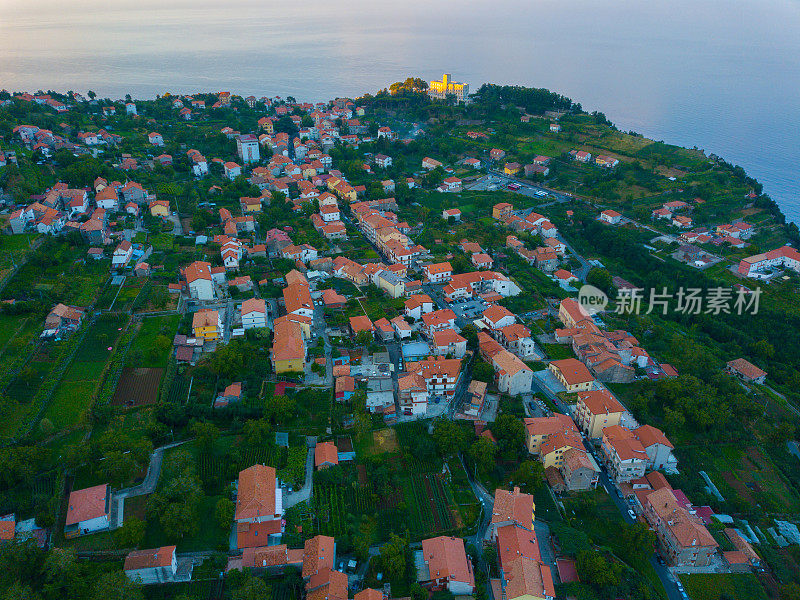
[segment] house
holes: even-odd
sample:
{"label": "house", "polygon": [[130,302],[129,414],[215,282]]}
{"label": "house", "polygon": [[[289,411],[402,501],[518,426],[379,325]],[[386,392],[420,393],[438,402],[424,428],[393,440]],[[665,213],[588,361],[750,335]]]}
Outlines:
{"label": "house", "polygon": [[559,360],[553,361],[549,364],[548,368],[563,386],[568,393],[592,390],[594,382],[594,378],[584,364],[578,360],[573,358]]}
{"label": "house", "polygon": [[673,225],[682,229],[690,229],[693,225],[693,221],[690,217],[680,215],[672,217],[672,223]]}
{"label": "house", "polygon": [[741,260],[738,267],[738,273],[744,276],[758,278],[762,273],[785,268],[800,272],[800,252],[790,246],[785,246],[760,254],[748,257]]}
{"label": "house", "polygon": [[69,306],[59,303],[50,312],[46,318],[44,326],[45,330],[51,330],[55,331],[64,330],[74,330],[78,328],[84,316],[84,309],[73,306]]}
{"label": "house", "polygon": [[422,266],[422,270],[427,280],[431,283],[447,283],[452,278],[453,268],[449,262],[442,262]]}
{"label": "house", "polygon": [[353,396],[355,389],[355,381],[353,377],[344,375],[336,378],[335,383],[335,399],[340,402],[349,401]]}
{"label": "house", "polygon": [[422,326],[425,333],[429,339],[432,338],[434,332],[446,329],[454,329],[456,316],[454,312],[450,309],[442,309],[426,313],[422,315]]}
{"label": "house", "polygon": [[415,294],[405,301],[404,308],[404,314],[408,317],[418,320],[421,319],[422,315],[434,311],[434,304],[431,298],[426,294]]}
{"label": "house", "polygon": [[391,341],[394,337],[394,329],[388,319],[383,317],[374,322],[374,331],[380,341]]}
{"label": "house", "polygon": [[562,269],[558,269],[554,272],[553,276],[556,282],[560,284],[562,288],[567,288],[574,282],[578,282],[579,278],[569,271]]}
{"label": "house", "polygon": [[394,329],[397,336],[400,340],[406,339],[411,337],[412,333],[411,327],[408,323],[402,316],[398,315],[389,321]]}
{"label": "house", "polygon": [[471,595],[475,588],[475,580],[471,560],[467,558],[463,539],[452,537],[441,536],[423,540],[421,550],[416,551],[417,581],[431,591],[447,591],[455,595]]}
{"label": "house", "polygon": [[338,451],[334,443],[330,441],[317,443],[314,454],[315,460],[315,468],[318,470],[337,465],[339,464],[338,455]]}
{"label": "house", "polygon": [[443,188],[442,191],[451,192],[460,192],[462,189],[462,180],[456,177],[452,176],[444,179],[441,188]]}
{"label": "house", "polygon": [[467,342],[465,338],[461,336],[452,329],[437,330],[433,332],[431,343],[434,351],[434,355],[441,356],[451,355],[454,358],[461,358],[465,355],[467,347]]}
{"label": "house", "polygon": [[276,472],[273,467],[257,464],[240,471],[237,484],[237,494],[234,519],[236,523],[277,523],[277,534],[280,534],[280,523],[283,513],[282,489],[277,484]]}
{"label": "house", "polygon": [[110,524],[109,518],[111,509],[111,490],[109,484],[102,484],[93,487],[72,491],[69,496],[64,534],[68,538],[89,534],[108,529]]}
{"label": "house", "polygon": [[133,250],[131,243],[127,240],[123,240],[113,252],[111,268],[114,269],[120,269],[125,267],[132,258]]}
{"label": "house", "polygon": [[484,253],[474,253],[470,258],[472,263],[475,268],[480,269],[491,269],[493,266],[493,260],[488,254]]}
{"label": "house", "polygon": [[216,398],[214,404],[214,408],[222,408],[228,406],[229,404],[241,401],[242,397],[242,382],[234,382],[226,387]]}
{"label": "house", "polygon": [[579,436],[578,431],[573,421],[569,416],[554,412],[551,416],[543,417],[525,418],[524,422],[526,431],[525,443],[529,453],[535,456],[540,456],[542,444],[551,436],[561,432],[571,432]]}
{"label": "house", "polygon": [[737,377],[746,382],[760,384],[764,385],[767,373],[758,367],[743,358],[738,358],[726,363],[725,371]]}
{"label": "house", "polygon": [[305,366],[305,358],[306,352],[302,326],[294,320],[290,314],[275,320],[273,324],[273,342],[271,359],[275,373],[303,373]]}
{"label": "house", "polygon": [[369,412],[387,415],[394,415],[395,411],[394,388],[394,384],[392,378],[387,376],[376,376],[374,377],[369,377],[367,383],[367,389],[366,406]]}
{"label": "house", "polygon": [[562,130],[560,124],[556,123],[551,123],[549,126],[549,131],[552,133],[558,133]]}
{"label": "house", "polygon": [[495,382],[500,392],[513,395],[531,392],[533,373],[531,369],[515,355],[501,347],[499,343],[481,331],[478,335],[480,355],[495,368]]}
{"label": "house", "polygon": [[405,285],[403,280],[393,272],[385,270],[380,270],[375,276],[375,282],[378,288],[386,292],[390,298],[396,299],[405,295]]}
{"label": "house", "polygon": [[689,510],[679,504],[672,489],[667,485],[651,492],[645,498],[643,505],[643,515],[656,534],[658,551],[670,566],[681,566],[702,567],[710,565],[719,545],[702,523],[699,517],[691,514]]}
{"label": "house", "polygon": [[644,475],[648,461],[648,456],[642,444],[630,430],[620,425],[613,425],[602,430],[602,437],[601,450],[604,462],[614,480],[621,483],[629,482]]}
{"label": "house", "polygon": [[677,466],[677,460],[672,453],[674,447],[664,433],[659,429],[650,425],[643,425],[633,430],[633,434],[640,442],[644,448],[647,455],[647,468],[654,470],[662,470],[673,471]]}
{"label": "house", "polygon": [[520,163],[516,162],[509,162],[504,165],[504,174],[512,176],[517,175],[520,171],[522,167],[521,167]]}
{"label": "house", "polygon": [[251,213],[261,212],[262,208],[261,197],[240,197],[240,205],[242,212],[246,214]]}
{"label": "house", "polygon": [[500,578],[495,593],[497,597],[507,600],[552,600],[556,597],[551,569],[542,559],[541,552],[535,532],[515,525],[507,525],[498,529],[497,544],[498,563]]}
{"label": "house", "polygon": [[237,147],[237,153],[239,157],[245,164],[250,163],[258,162],[260,159],[258,138],[254,134],[238,135],[236,139]]}
{"label": "house", "polygon": [[478,169],[480,168],[482,163],[479,159],[470,157],[464,160],[462,164],[467,167],[469,167],[474,169]]}
{"label": "house", "polygon": [[438,357],[429,357],[420,361],[406,363],[406,371],[410,374],[418,374],[424,381],[430,398],[443,398],[447,399],[453,397],[460,377],[461,369],[461,360]]}
{"label": "house", "polygon": [[515,525],[533,532],[534,513],[535,507],[533,495],[521,492],[519,487],[515,487],[510,491],[498,487],[495,491],[492,512],[492,516],[489,527],[488,537],[493,540],[497,539],[498,529],[510,525]]}
{"label": "house", "polygon": [[501,220],[511,214],[513,210],[513,205],[509,203],[504,202],[498,203],[493,206],[492,217],[497,220]]}
{"label": "house", "polygon": [[193,314],[192,327],[194,337],[201,340],[214,341],[221,339],[223,330],[222,327],[222,321],[218,311],[210,309],[201,309]]}
{"label": "house", "polygon": [[381,154],[376,154],[374,157],[374,161],[377,166],[381,168],[387,168],[392,166],[392,158],[388,156]]}
{"label": "house", "polygon": [[490,150],[490,158],[494,161],[503,159],[506,155],[506,153],[503,149],[494,148]]}
{"label": "house", "polygon": [[433,159],[429,157],[424,157],[421,162],[421,167],[426,170],[432,170],[438,167],[442,167],[443,166],[441,162],[437,160]]}
{"label": "house", "polygon": [[234,162],[225,162],[224,165],[224,176],[228,179],[232,181],[242,174],[241,166]]}
{"label": "house", "polygon": [[212,300],[216,297],[212,276],[210,263],[202,261],[195,261],[181,271],[182,278],[186,281],[190,297],[200,300]]}
{"label": "house", "polygon": [[264,299],[251,298],[246,300],[242,303],[241,310],[242,326],[245,330],[255,328],[263,328],[267,326],[266,315],[266,303]]}
{"label": "house", "polygon": [[517,321],[515,315],[503,306],[497,304],[493,304],[484,310],[481,321],[490,329],[494,330],[514,324]]}
{"label": "house", "polygon": [[593,457],[583,449],[570,447],[563,452],[560,466],[547,468],[545,475],[554,491],[564,491],[568,492],[579,491],[586,491],[596,488],[599,479],[600,469]]}
{"label": "house", "polygon": [[601,437],[604,428],[609,426],[618,425],[625,410],[624,406],[607,390],[597,390],[578,393],[578,397],[575,410],[573,415],[578,426],[590,439],[597,439]]}
{"label": "house", "polygon": [[[177,581],[176,576],[178,568],[176,553],[176,546],[172,545],[154,549],[136,550],[129,553],[125,559],[123,569],[127,577],[133,582],[139,584],[163,584]],[[191,576],[191,569],[188,578],[181,578],[182,581],[188,581]]]}
{"label": "house", "polygon": [[591,161],[592,157],[591,153],[584,151],[571,151],[574,152],[574,159],[580,162],[587,163]]}
{"label": "house", "polygon": [[160,133],[155,132],[151,132],[148,136],[148,140],[151,145],[158,146],[164,146],[164,142],[163,137]]}
{"label": "house", "polygon": [[599,220],[609,224],[618,224],[620,221],[622,215],[616,211],[608,209],[601,212],[599,216]]}
{"label": "house", "polygon": [[368,332],[372,335],[374,328],[372,321],[365,315],[349,317],[349,323],[351,332],[354,337],[358,335],[361,332]]}
{"label": "house", "polygon": [[169,216],[170,212],[170,205],[169,201],[165,200],[154,200],[149,203],[149,209],[152,216],[157,217],[165,218]]}
{"label": "house", "polygon": [[462,214],[460,210],[456,208],[449,209],[444,209],[442,212],[442,217],[444,220],[448,220],[451,218],[457,222],[461,221]]}

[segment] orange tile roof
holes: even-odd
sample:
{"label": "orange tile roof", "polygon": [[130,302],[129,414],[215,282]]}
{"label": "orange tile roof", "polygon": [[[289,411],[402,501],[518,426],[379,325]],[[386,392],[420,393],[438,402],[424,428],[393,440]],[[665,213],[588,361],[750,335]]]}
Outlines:
{"label": "orange tile roof", "polygon": [[582,392],[578,393],[578,401],[583,403],[593,415],[610,414],[621,413],[625,411],[624,407],[613,395],[609,390],[595,390],[594,391]]}
{"label": "orange tile roof", "polygon": [[69,495],[68,509],[65,524],[70,525],[76,524],[84,521],[107,515],[109,511],[106,501],[109,494],[109,489],[107,484],[103,484],[92,487],[74,491]]}
{"label": "orange tile roof", "polygon": [[552,361],[550,364],[560,372],[569,385],[573,385],[592,381],[595,379],[584,364],[573,358]]}
{"label": "orange tile roof", "polygon": [[303,578],[307,578],[322,571],[332,569],[334,565],[335,541],[333,537],[318,535],[306,541],[304,545],[302,574]]}
{"label": "orange tile roof", "polygon": [[330,441],[327,442],[318,443],[315,448],[315,466],[318,467],[325,464],[338,465],[338,452],[334,443]]}
{"label": "orange tile roof", "polygon": [[254,465],[239,472],[239,478],[235,517],[237,521],[262,517],[274,517],[276,509],[276,473],[273,467],[262,465]]}
{"label": "orange tile roof", "polygon": [[496,488],[491,523],[514,522],[528,529],[532,529],[533,525],[534,504],[533,495],[522,493],[517,486],[512,491]]}
{"label": "orange tile roof", "polygon": [[239,523],[236,525],[237,541],[237,548],[254,548],[268,544],[269,535],[281,533],[281,521],[277,519],[255,523]]}
{"label": "orange tile roof", "polygon": [[125,559],[124,566],[125,571],[159,567],[167,567],[171,565],[173,555],[177,547],[173,545],[154,549],[137,550],[129,553]]}
{"label": "orange tile roof", "polygon": [[467,583],[474,587],[474,576],[471,562],[466,556],[463,539],[452,537],[441,536],[422,541],[423,558],[427,562],[431,578],[444,579],[451,581]]}
{"label": "orange tile roof", "polygon": [[373,324],[371,320],[365,315],[359,315],[361,316],[350,317],[349,321],[352,331],[357,334],[362,331],[373,331]]}
{"label": "orange tile roof", "polygon": [[661,430],[651,425],[643,425],[632,431],[646,449],[647,448],[655,444],[661,444],[674,449],[673,445]]}

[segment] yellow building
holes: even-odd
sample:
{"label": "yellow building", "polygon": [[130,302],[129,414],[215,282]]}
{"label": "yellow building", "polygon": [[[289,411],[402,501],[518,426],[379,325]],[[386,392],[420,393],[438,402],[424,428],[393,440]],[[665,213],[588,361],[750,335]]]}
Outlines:
{"label": "yellow building", "polygon": [[441,80],[434,80],[429,82],[428,96],[432,98],[443,100],[450,96],[454,96],[458,102],[467,102],[469,94],[469,85],[461,82],[453,81],[450,74],[445,73]]}
{"label": "yellow building", "polygon": [[161,217],[169,217],[169,202],[165,200],[154,200],[149,205],[150,212],[152,216]]}
{"label": "yellow building", "polygon": [[570,449],[575,448],[583,451],[584,449],[582,438],[577,431],[562,431],[554,434],[548,437],[542,444],[540,448],[540,459],[545,469],[551,466],[558,468],[562,466],[563,462],[563,455]]}
{"label": "yellow building", "polygon": [[547,417],[536,417],[526,418],[524,422],[526,430],[526,446],[530,454],[537,456],[540,454],[541,447],[545,440],[557,433],[567,431],[577,432],[575,425],[571,418],[565,414],[554,413]]}
{"label": "yellow building", "polygon": [[548,368],[562,385],[568,393],[574,393],[591,390],[595,380],[585,365],[577,359],[571,358],[551,362]]}
{"label": "yellow building", "polygon": [[193,325],[192,325],[194,336],[199,339],[212,341],[221,339],[222,335],[222,323],[218,311],[209,309],[202,309],[193,314]]}
{"label": "yellow building", "polygon": [[507,175],[515,175],[519,173],[521,169],[521,165],[516,162],[507,162],[504,167],[504,173]]}
{"label": "yellow building", "polygon": [[305,347],[302,327],[298,322],[289,319],[288,315],[275,320],[273,325],[274,329],[272,353],[272,363],[276,373],[296,372],[303,373],[305,366]]}
{"label": "yellow building", "polygon": [[607,390],[579,393],[575,414],[575,420],[582,431],[586,433],[588,437],[594,439],[602,437],[603,429],[612,426],[620,424],[621,417],[626,408]]}
{"label": "yellow building", "polygon": [[394,299],[402,297],[405,295],[405,286],[403,281],[395,274],[389,271],[381,271],[376,275],[377,286],[386,292],[390,297]]}

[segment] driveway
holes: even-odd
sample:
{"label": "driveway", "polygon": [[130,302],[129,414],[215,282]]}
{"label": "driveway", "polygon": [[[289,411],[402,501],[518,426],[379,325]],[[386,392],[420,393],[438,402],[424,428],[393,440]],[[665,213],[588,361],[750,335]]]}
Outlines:
{"label": "driveway", "polygon": [[297,491],[284,494],[283,501],[283,506],[284,510],[310,499],[312,493],[313,481],[314,459],[316,441],[314,438],[313,445],[311,441],[308,442],[308,450],[305,471],[305,481],[303,487]]}

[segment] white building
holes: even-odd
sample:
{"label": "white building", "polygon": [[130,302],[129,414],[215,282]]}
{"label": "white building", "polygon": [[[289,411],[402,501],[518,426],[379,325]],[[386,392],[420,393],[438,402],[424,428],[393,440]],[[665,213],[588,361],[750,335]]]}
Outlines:
{"label": "white building", "polygon": [[262,328],[266,327],[266,304],[264,299],[259,299],[254,298],[243,301],[241,309],[242,326],[245,330],[255,328]]}
{"label": "white building", "polygon": [[258,138],[255,135],[249,134],[237,136],[237,151],[240,158],[245,164],[250,163],[258,162],[260,159]]}
{"label": "white building", "polygon": [[75,537],[109,529],[109,522],[111,493],[110,488],[106,483],[93,487],[73,491],[69,496],[67,512],[65,523],[65,537]]}

